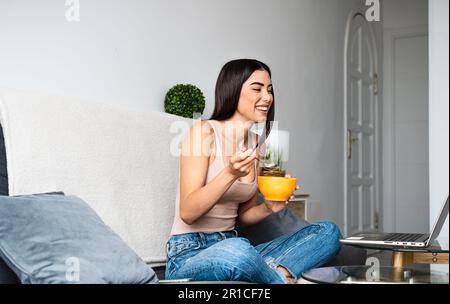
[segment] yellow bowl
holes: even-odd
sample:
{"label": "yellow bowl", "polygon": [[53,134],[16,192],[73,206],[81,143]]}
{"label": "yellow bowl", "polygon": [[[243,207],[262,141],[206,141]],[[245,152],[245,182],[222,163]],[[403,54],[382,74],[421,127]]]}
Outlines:
{"label": "yellow bowl", "polygon": [[263,195],[266,200],[277,201],[287,201],[295,190],[297,181],[296,178],[292,178],[269,176],[258,176],[258,184],[259,190]]}

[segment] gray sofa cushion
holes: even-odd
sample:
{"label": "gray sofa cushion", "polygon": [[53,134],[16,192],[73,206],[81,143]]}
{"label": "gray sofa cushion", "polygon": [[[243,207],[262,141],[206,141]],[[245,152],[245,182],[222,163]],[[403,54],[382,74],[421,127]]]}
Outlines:
{"label": "gray sofa cushion", "polygon": [[19,278],[22,283],[151,283],[159,281],[154,271],[139,258],[132,249],[127,246],[118,235],[113,232],[84,201],[77,197],[51,194],[42,194],[10,197],[6,196],[0,196],[0,257]]}

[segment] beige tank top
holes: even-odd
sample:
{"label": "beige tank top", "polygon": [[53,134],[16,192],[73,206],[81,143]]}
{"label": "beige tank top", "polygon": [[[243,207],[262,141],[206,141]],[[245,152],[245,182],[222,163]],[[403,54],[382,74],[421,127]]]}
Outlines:
{"label": "beige tank top", "polygon": [[[210,211],[204,215],[191,225],[186,224],[180,217],[180,177],[178,181],[174,222],[172,228],[171,235],[175,235],[196,232],[220,232],[234,230],[238,214],[238,210],[239,204],[246,202],[254,196],[257,190],[257,170],[255,161],[255,177],[252,183],[247,183],[236,180],[222,196]],[[222,144],[220,140],[220,126],[218,122],[211,120],[207,121],[211,126],[215,135],[215,158],[208,168],[207,178],[206,183],[208,183],[218,175],[225,167],[222,155]],[[255,140],[254,136],[249,137],[250,146],[253,146]]]}

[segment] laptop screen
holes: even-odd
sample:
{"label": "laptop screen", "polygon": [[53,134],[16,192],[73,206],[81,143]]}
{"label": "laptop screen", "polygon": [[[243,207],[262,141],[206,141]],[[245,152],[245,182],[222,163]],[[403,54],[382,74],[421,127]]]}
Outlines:
{"label": "laptop screen", "polygon": [[449,199],[447,195],[447,199],[443,206],[440,214],[434,225],[429,239],[427,243],[430,244],[437,238],[444,224],[448,214],[449,210]]}

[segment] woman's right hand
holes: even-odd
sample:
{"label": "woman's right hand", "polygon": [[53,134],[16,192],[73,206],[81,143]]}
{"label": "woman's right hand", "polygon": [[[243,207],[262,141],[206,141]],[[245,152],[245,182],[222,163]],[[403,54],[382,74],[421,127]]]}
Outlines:
{"label": "woman's right hand", "polygon": [[253,161],[257,158],[257,153],[256,151],[252,153],[252,149],[241,148],[243,149],[237,152],[231,157],[230,162],[228,166],[228,169],[230,173],[238,178],[243,177],[249,174],[253,165]]}

